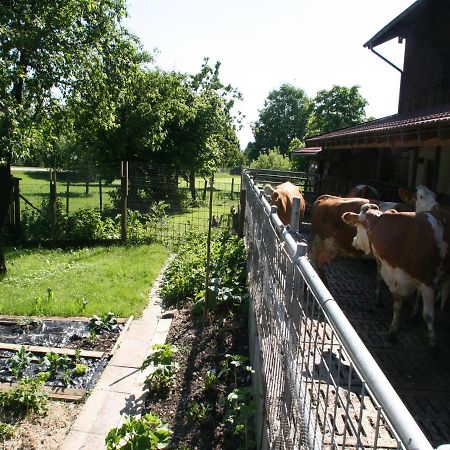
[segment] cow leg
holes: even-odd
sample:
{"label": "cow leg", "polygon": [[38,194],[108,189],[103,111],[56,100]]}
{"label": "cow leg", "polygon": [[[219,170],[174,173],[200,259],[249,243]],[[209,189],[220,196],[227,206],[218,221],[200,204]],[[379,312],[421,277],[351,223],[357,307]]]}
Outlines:
{"label": "cow leg", "polygon": [[383,280],[380,273],[378,266],[377,268],[376,279],[376,283],[375,292],[376,300],[379,306],[384,306],[381,296],[381,285]]}
{"label": "cow leg", "polygon": [[423,318],[426,324],[428,332],[428,337],[430,345],[434,346],[436,343],[436,338],[434,330],[434,302],[435,296],[433,288],[427,286],[421,285],[420,287],[420,291],[422,295],[423,303]]}
{"label": "cow leg", "polygon": [[443,282],[441,286],[441,311],[443,311],[447,302],[450,291],[450,280],[447,280]]}
{"label": "cow leg", "polygon": [[393,294],[393,310],[394,312],[392,321],[388,332],[388,336],[392,339],[395,338],[399,328],[399,321],[400,313],[402,305],[402,298],[398,295],[397,294]]}
{"label": "cow leg", "polygon": [[418,320],[420,312],[421,300],[421,295],[419,289],[418,291],[417,289],[416,294],[414,301],[414,305],[411,314],[411,320],[415,322]]}

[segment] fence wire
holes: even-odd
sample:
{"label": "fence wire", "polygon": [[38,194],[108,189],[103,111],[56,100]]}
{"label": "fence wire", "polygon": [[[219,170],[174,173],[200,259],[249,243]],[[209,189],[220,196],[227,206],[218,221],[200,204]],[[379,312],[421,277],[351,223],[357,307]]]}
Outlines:
{"label": "fence wire", "polygon": [[[127,202],[127,213],[129,221],[137,217],[136,212],[151,219],[151,235],[154,240],[169,245],[176,245],[191,232],[207,233],[209,221],[208,207],[209,191],[213,188],[213,209],[212,226],[216,229],[229,229],[236,224],[239,208],[240,176],[223,173],[216,174],[212,187],[210,179],[183,176],[174,168],[159,164],[128,163]],[[115,220],[122,212],[122,196],[121,163],[108,165],[73,167],[69,170],[54,170],[56,181],[56,197],[58,213],[73,216],[83,210],[95,210],[100,212],[103,218],[109,217]],[[51,195],[51,169],[25,168],[13,170],[13,176],[19,179],[19,202],[12,202],[10,217],[10,228],[19,233],[21,224],[26,224],[31,213],[41,213],[42,217],[47,217]],[[51,238],[65,239],[64,232]],[[17,224],[17,217],[21,218]]]}
{"label": "fence wire", "polygon": [[[293,254],[270,217],[270,212],[262,194],[247,174],[243,176],[246,191],[245,238],[248,252],[249,287],[251,300],[250,333],[252,363],[255,368],[256,391],[259,397],[257,426],[260,449],[282,449],[432,449],[430,445],[402,404],[396,404],[397,399],[391,399],[394,406],[384,404],[378,393],[384,389],[394,398],[393,389],[384,377],[369,354],[352,329],[351,346],[341,338],[349,333],[345,323],[340,324],[330,318],[328,304],[335,303],[331,296],[321,296],[325,288],[304,255],[305,244],[297,244],[297,254]],[[376,373],[379,380],[375,383],[369,376]],[[397,428],[392,424],[394,418]]]}

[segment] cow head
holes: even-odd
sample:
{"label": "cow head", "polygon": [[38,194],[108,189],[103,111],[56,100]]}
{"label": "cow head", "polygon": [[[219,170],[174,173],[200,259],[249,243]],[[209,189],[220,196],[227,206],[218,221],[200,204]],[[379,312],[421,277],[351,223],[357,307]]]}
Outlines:
{"label": "cow head", "polygon": [[407,205],[411,205],[411,211],[414,211],[414,207],[416,200],[416,191],[410,189],[405,187],[401,187],[398,191],[398,195],[401,201]]}
{"label": "cow head", "polygon": [[368,220],[368,215],[374,215],[378,216],[382,214],[377,205],[369,203],[362,206],[359,214],[348,212],[344,213],[342,216],[343,221],[349,225],[357,228],[357,232],[353,240],[352,245],[356,248],[362,251],[369,256],[372,252],[368,232],[369,223]]}
{"label": "cow head", "polygon": [[438,202],[436,200],[436,194],[426,187],[424,186],[418,186],[416,192],[416,212],[421,212],[430,211],[436,206],[438,206]]}

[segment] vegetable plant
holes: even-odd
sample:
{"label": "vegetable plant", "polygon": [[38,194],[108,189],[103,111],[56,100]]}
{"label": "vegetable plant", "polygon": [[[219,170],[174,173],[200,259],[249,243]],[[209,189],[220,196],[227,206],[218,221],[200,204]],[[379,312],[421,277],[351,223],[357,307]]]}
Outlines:
{"label": "vegetable plant", "polygon": [[12,373],[15,378],[18,380],[29,367],[32,359],[32,354],[29,352],[27,352],[24,346],[21,346],[18,352],[15,353],[8,361],[8,366]]}
{"label": "vegetable plant", "polygon": [[156,391],[167,388],[175,383],[176,372],[179,368],[179,364],[173,360],[175,353],[179,351],[176,346],[169,344],[154,344],[150,355],[146,358],[141,367],[141,370],[143,370],[151,365],[155,368],[147,377],[144,383],[148,388],[149,390]]}
{"label": "vegetable plant", "polygon": [[254,419],[256,408],[256,404],[253,398],[253,390],[251,386],[244,387],[235,389],[228,395],[226,400],[228,407],[225,414],[226,421],[231,428],[231,432],[233,436],[243,438],[245,445],[244,449],[252,449],[256,448],[256,443],[250,438],[254,433]]}
{"label": "vegetable plant", "polygon": [[191,421],[195,421],[199,423],[202,423],[206,421],[211,413],[212,409],[208,403],[197,402],[194,401],[188,406],[187,411],[187,416]]}
{"label": "vegetable plant", "polygon": [[89,329],[91,333],[94,332],[97,334],[100,334],[104,332],[113,332],[119,329],[119,325],[114,313],[109,312],[100,316],[95,315],[90,319],[89,324]]}
{"label": "vegetable plant", "polygon": [[162,423],[159,417],[153,414],[149,413],[139,417],[128,416],[122,426],[110,430],[106,437],[105,441],[107,450],[147,450],[162,449],[168,446],[172,432],[169,428],[167,424]]}
{"label": "vegetable plant", "polygon": [[0,406],[3,411],[22,416],[27,415],[32,412],[42,415],[47,411],[48,397],[42,387],[46,380],[46,376],[39,374],[38,376],[29,378],[23,378],[19,380],[18,386],[5,391],[0,392]]}

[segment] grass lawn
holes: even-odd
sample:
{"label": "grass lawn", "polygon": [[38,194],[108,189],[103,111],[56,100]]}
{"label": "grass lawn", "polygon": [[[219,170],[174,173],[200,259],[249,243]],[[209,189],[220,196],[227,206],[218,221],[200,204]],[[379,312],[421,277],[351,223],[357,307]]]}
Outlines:
{"label": "grass lawn", "polygon": [[[49,175],[48,171],[42,172],[35,172],[23,170],[13,170],[13,176],[21,178],[20,185],[20,193],[36,207],[40,208],[42,201],[49,198],[50,187],[49,184]],[[89,183],[89,193],[86,195],[86,186],[84,182],[73,182],[70,184],[69,203],[69,212],[84,208],[99,208],[100,204],[99,182]],[[103,182],[102,189],[102,205],[105,207],[111,204],[109,193],[120,188],[120,182],[116,179],[112,184],[106,185]],[[66,204],[66,192],[67,188],[66,181],[57,179],[57,195],[65,210]],[[25,203],[22,207],[26,208]]]}
{"label": "grass lawn", "polygon": [[[59,249],[53,250],[26,250],[6,249],[6,257],[8,272],[0,282],[0,310],[1,314],[64,316],[90,316],[111,311],[120,316],[139,315],[147,303],[149,290],[168,255],[168,250],[158,245],[98,247],[64,251]],[[53,299],[48,300],[47,288],[52,289]],[[83,298],[88,302],[84,310],[82,304]]]}

